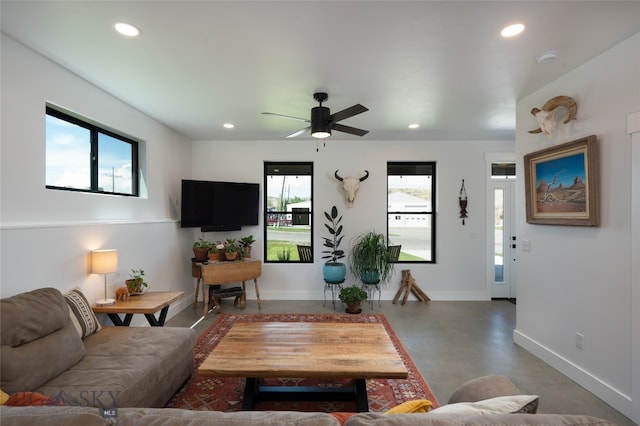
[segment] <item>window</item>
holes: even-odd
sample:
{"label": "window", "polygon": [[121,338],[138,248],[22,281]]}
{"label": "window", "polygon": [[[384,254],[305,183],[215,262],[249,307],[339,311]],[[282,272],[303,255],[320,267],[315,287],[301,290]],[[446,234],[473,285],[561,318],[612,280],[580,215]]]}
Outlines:
{"label": "window", "polygon": [[[292,262],[300,262],[296,245],[303,245],[312,246],[313,237],[312,233],[313,167],[313,162],[265,162],[264,169],[265,180],[264,213],[265,234],[264,243],[265,262],[281,263]],[[313,257],[307,263],[313,263]]]}
{"label": "window", "polygon": [[135,196],[139,195],[138,176],[138,142],[100,127],[94,124],[47,106],[46,113],[46,188]]}
{"label": "window", "polygon": [[435,162],[388,162],[387,166],[388,186],[387,237],[388,245],[401,245],[401,251],[398,262],[416,262],[435,263]]}

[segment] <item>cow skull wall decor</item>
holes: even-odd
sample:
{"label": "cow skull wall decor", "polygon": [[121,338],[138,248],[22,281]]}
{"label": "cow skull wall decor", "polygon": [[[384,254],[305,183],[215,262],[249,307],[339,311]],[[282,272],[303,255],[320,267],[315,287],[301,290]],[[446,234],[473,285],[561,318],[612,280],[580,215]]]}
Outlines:
{"label": "cow skull wall decor", "polygon": [[541,109],[537,108],[532,108],[531,113],[538,121],[540,127],[537,129],[529,131],[529,133],[544,133],[549,139],[556,126],[555,116],[555,112],[558,107],[564,107],[568,109],[568,115],[563,123],[566,124],[576,119],[577,107],[577,103],[572,97],[566,96],[556,96],[545,103]]}
{"label": "cow skull wall decor", "polygon": [[337,169],[334,174],[336,179],[341,182],[347,198],[348,207],[351,208],[355,199],[357,192],[359,188],[359,183],[365,180],[369,177],[369,173],[366,169],[364,177],[355,177],[351,176],[342,178],[338,173]]}

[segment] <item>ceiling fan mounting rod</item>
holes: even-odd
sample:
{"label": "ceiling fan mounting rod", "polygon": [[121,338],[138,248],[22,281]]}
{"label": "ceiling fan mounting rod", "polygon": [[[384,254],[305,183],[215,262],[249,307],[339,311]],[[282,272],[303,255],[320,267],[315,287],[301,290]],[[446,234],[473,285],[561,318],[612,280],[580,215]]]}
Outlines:
{"label": "ceiling fan mounting rod", "polygon": [[314,99],[321,104],[319,105],[322,106],[322,102],[325,102],[328,98],[328,94],[325,92],[317,92],[313,94]]}

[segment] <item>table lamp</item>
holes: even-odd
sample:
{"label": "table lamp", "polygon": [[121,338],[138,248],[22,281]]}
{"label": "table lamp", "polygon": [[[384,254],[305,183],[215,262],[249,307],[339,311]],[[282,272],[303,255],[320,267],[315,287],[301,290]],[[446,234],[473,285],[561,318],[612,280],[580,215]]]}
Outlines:
{"label": "table lamp", "polygon": [[105,249],[103,250],[95,250],[91,252],[91,273],[104,274],[105,299],[96,301],[97,306],[106,306],[115,304],[115,299],[107,297],[107,274],[112,273],[117,271],[118,263],[117,249]]}

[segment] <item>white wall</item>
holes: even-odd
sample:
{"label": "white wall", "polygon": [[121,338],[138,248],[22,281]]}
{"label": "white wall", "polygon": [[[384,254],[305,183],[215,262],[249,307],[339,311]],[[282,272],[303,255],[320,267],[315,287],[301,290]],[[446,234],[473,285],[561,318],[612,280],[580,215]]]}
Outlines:
{"label": "white wall", "polygon": [[[528,225],[525,218],[524,179],[519,179],[517,193],[517,224],[519,240],[530,239],[531,252],[520,252],[518,259],[518,303],[515,341],[579,383],[629,417],[632,417],[632,401],[639,399],[640,395],[632,395],[632,371],[640,366],[632,364],[632,341],[639,338],[637,324],[633,327],[633,311],[640,308],[632,299],[632,292],[639,290],[640,283],[632,280],[632,209],[632,143],[626,125],[627,115],[640,110],[640,33],[632,37],[547,86],[518,102],[516,149],[519,170],[523,170],[523,156],[527,153],[590,135],[596,135],[599,143],[600,185],[600,226],[596,228],[540,225]],[[577,120],[567,125],[561,125],[551,141],[541,134],[528,134],[538,124],[528,111],[557,95],[573,96],[578,105]],[[576,332],[584,334],[584,351],[576,347]],[[636,231],[633,247],[638,248]],[[635,195],[637,199],[638,182],[635,182]],[[636,412],[635,423],[640,422]]]}
{"label": "white wall", "polygon": [[[418,284],[433,300],[488,300],[490,296],[485,285],[485,186],[485,152],[513,152],[513,142],[399,142],[377,141],[369,138],[361,140],[341,140],[338,132],[317,151],[315,142],[307,140],[237,142],[201,141],[193,143],[193,177],[199,179],[226,180],[263,183],[263,165],[265,161],[312,161],[314,165],[314,242],[316,262],[312,264],[264,264],[260,290],[265,299],[322,299],[323,284],[321,268],[322,237],[326,235],[323,211],[328,211],[335,203],[343,215],[344,233],[344,249],[348,249],[352,239],[361,233],[373,229],[386,234],[386,161],[436,161],[437,179],[436,264],[409,264],[398,267],[389,285],[383,288],[382,298],[391,300],[398,288],[401,269],[410,269]],[[336,169],[343,175],[361,175],[366,168],[371,176],[362,183],[353,207],[347,208],[340,183],[333,177]],[[458,196],[462,179],[464,179],[469,201],[469,217],[463,227],[459,215]],[[261,221],[259,227],[245,227],[233,236],[252,233],[258,241],[254,245],[254,257],[262,257],[263,234]],[[226,238],[226,234],[209,233],[202,235],[211,241]],[[348,272],[347,283],[356,282]]]}
{"label": "white wall", "polygon": [[[180,229],[177,221],[179,213],[176,203],[180,196],[180,179],[190,176],[191,146],[189,140],[6,36],[2,34],[2,91],[0,244],[1,256],[0,293],[2,297],[45,286],[52,286],[64,291],[79,285],[91,300],[103,296],[103,277],[88,273],[88,251],[100,248],[114,248],[119,250],[119,271],[109,276],[110,290],[123,285],[130,268],[141,268],[146,271],[149,282],[155,290],[183,290],[189,297],[193,291],[189,258],[193,233]],[[139,198],[50,190],[45,189],[45,102],[57,104],[143,141],[142,149],[146,156],[145,195]]]}

